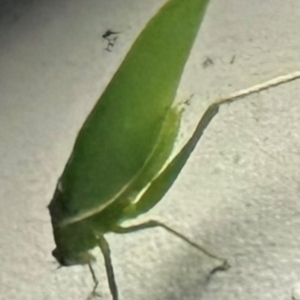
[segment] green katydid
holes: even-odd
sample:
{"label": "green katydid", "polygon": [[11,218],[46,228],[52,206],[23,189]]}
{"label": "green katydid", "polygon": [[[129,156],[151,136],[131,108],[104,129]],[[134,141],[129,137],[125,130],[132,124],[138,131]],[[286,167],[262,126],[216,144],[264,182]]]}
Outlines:
{"label": "green katydid", "polygon": [[158,221],[151,221],[138,225],[125,228],[121,226],[122,221],[133,218],[148,211],[160,201],[177,177],[207,126],[218,111],[220,105],[233,99],[225,99],[210,106],[198,124],[193,135],[175,157],[166,165],[172,151],[180,126],[181,112],[173,104],[182,73],[197,34],[209,0],[169,0],[148,23],[133,45],[126,57],[85,122],[78,135],[71,155],[59,180],[52,200],[49,206],[56,245],[53,255],[62,266],[86,264],[90,267],[95,284],[93,294],[96,295],[97,281],[91,265],[94,258],[89,251],[98,245],[103,253],[111,293],[114,300],[119,298],[112,265],[109,246],[104,236],[107,232],[125,233],[157,226],[161,226],[196,248],[214,258],[222,260],[224,270],[228,265],[225,261],[210,253],[181,234]]}

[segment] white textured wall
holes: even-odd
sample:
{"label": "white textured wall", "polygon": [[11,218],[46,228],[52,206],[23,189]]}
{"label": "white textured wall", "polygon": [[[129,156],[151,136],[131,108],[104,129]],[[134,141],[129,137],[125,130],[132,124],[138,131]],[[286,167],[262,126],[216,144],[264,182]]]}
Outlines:
{"label": "white textured wall", "polygon": [[[109,235],[121,300],[225,300],[238,299],[291,300],[293,287],[299,286],[300,276],[300,80],[249,97],[244,101],[223,108],[211,125],[175,184],[160,204],[145,218],[157,217],[230,261],[232,267],[227,273],[218,273],[206,284],[206,276],[216,263],[159,229],[123,236]],[[0,2],[0,264],[0,299],[49,300],[85,299],[91,289],[92,283],[88,269],[79,267],[57,269],[50,254],[54,246],[49,216],[46,207],[50,200],[57,180],[70,153],[77,131],[142,27],[164,1],[116,0],[53,0],[5,1]],[[179,92],[179,98],[184,99],[192,93],[198,94],[193,99],[193,121],[197,121],[209,101],[219,96],[256,84],[273,77],[300,69],[300,0],[212,0],[200,34],[186,69]],[[112,53],[104,52],[105,44],[101,36],[108,28],[122,31]],[[105,299],[110,299],[101,257],[96,269],[100,280],[99,290]],[[204,68],[203,62],[210,56],[214,64]],[[229,64],[234,54],[235,62]]]}

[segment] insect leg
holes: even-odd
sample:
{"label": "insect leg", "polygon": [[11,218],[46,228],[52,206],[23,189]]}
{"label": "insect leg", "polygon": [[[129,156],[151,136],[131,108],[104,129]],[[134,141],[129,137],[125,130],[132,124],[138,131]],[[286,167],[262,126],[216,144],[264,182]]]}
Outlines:
{"label": "insect leg", "polygon": [[94,287],[92,292],[88,298],[88,300],[93,299],[95,297],[101,297],[101,295],[100,294],[96,292],[97,286],[98,288],[98,283],[99,283],[96,276],[91,264],[90,262],[88,265],[93,279],[94,285]]}
{"label": "insect leg", "polygon": [[228,263],[225,259],[219,257],[213,254],[200,245],[192,241],[188,238],[182,234],[166,225],[166,224],[160,222],[156,220],[150,220],[148,221],[140,224],[127,227],[117,226],[113,229],[113,232],[121,234],[134,232],[137,231],[155,227],[161,227],[168,231],[169,232],[187,243],[198,250],[202,252],[211,258],[219,260],[223,262],[222,266],[219,268],[225,270],[229,268],[230,267]]}
{"label": "insect leg", "polygon": [[117,300],[119,299],[118,294],[117,284],[116,283],[111,258],[109,245],[105,238],[101,235],[102,236],[97,236],[98,244],[100,248],[104,258],[108,282],[111,294],[113,298],[113,300]]}
{"label": "insect leg", "polygon": [[[178,176],[198,142],[201,138],[205,130],[218,112],[220,107],[224,104],[236,101],[248,95],[259,92],[268,88],[292,81],[300,77],[300,72],[295,72],[290,74],[278,77],[271,80],[244,90],[235,93],[225,98],[219,100],[210,105],[203,115],[191,137],[179,152],[163,170],[159,172],[157,176],[152,181],[147,189],[138,201],[129,206],[124,212],[124,217],[133,218],[147,212],[159,202],[174,182]],[[119,227],[111,230],[116,232],[123,233],[130,232],[146,228],[158,226],[163,227],[172,233],[172,230],[163,226],[159,223],[150,222],[124,229]],[[175,235],[182,238],[179,233]],[[202,247],[200,247],[201,251],[205,252]],[[215,255],[211,255],[210,256],[215,257]]]}
{"label": "insect leg", "polygon": [[141,196],[139,200],[128,207],[128,209],[124,211],[124,217],[132,218],[147,212],[158,203],[175,181],[188,159],[191,153],[194,149],[204,133],[205,130],[218,112],[221,106],[240,100],[244,97],[278,85],[292,81],[300,78],[300,72],[298,71],[287,75],[281,76],[238,92],[234,93],[211,104],[204,113],[193,134],[187,142],[163,170],[160,171],[150,184],[146,191]]}

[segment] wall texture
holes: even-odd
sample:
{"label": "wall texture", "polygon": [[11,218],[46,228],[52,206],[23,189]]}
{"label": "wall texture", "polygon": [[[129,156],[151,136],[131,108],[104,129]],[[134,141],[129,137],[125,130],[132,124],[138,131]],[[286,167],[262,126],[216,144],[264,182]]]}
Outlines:
{"label": "wall texture", "polygon": [[[109,235],[121,300],[230,300],[291,300],[293,291],[296,300],[300,281],[300,97],[300,80],[249,97],[242,101],[223,108],[212,123],[174,186],[159,205],[150,213],[140,219],[159,218],[230,261],[232,267],[228,272],[217,273],[207,282],[207,275],[218,263],[197,252],[159,228],[125,236]],[[141,29],[164,1],[116,0],[52,0],[2,1],[0,3],[0,251],[0,299],[21,300],[50,300],[85,299],[93,285],[88,269],[79,267],[57,269],[50,252],[54,246],[49,215],[46,207],[50,200],[57,180],[70,153],[77,131]],[[195,124],[210,102],[221,96],[289,72],[300,70],[300,0],[253,0],[212,0],[202,28],[185,71],[178,95],[179,101],[194,93],[187,122],[188,126]],[[110,299],[102,259],[100,255],[96,269],[100,282],[99,287],[104,299]],[[108,28],[121,32],[111,53],[105,51],[106,43],[101,36]]]}

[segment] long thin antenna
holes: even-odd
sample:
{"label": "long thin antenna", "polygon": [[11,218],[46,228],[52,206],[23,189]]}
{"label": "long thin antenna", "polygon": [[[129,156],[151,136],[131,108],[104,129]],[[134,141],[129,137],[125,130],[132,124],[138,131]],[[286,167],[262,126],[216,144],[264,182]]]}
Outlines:
{"label": "long thin antenna", "polygon": [[273,87],[278,86],[282,84],[290,82],[300,78],[300,71],[295,72],[284,75],[276,77],[272,79],[256,85],[252,86],[252,87],[235,92],[214,102],[219,104],[232,102],[238,99],[239,98],[247,96],[254,93],[257,93],[270,88]]}

